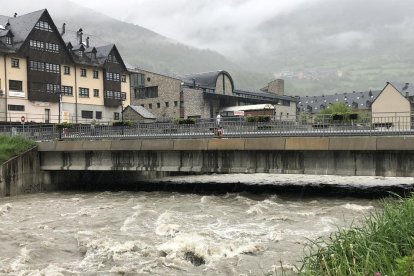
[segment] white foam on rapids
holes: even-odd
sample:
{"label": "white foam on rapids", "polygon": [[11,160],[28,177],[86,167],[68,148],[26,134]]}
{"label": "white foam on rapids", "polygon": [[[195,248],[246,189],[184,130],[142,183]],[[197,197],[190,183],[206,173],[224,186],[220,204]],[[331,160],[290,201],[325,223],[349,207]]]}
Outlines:
{"label": "white foam on rapids", "polygon": [[12,205],[9,203],[5,204],[0,206],[0,216],[2,216],[9,212],[12,208]]}
{"label": "white foam on rapids", "polygon": [[2,267],[0,267],[0,271],[1,273],[10,274],[17,272],[25,271],[27,268],[27,263],[31,260],[30,255],[31,250],[29,250],[25,247],[24,247],[20,249],[19,255],[15,257],[11,263],[7,265],[2,265]]}
{"label": "white foam on rapids", "polygon": [[366,206],[360,205],[349,203],[342,205],[343,208],[350,210],[357,211],[362,212],[360,211],[365,211],[374,209],[374,207],[372,206]]}
{"label": "white foam on rapids", "polygon": [[180,226],[180,225],[173,223],[171,223],[177,219],[175,218],[174,217],[174,213],[170,212],[165,212],[159,216],[155,224],[156,225],[155,232],[157,235],[162,236],[168,236],[173,237],[179,232]]}
{"label": "white foam on rapids", "polygon": [[312,183],[315,184],[340,185],[347,185],[355,187],[370,187],[394,185],[412,185],[414,182],[414,177],[389,177],[367,176],[349,176],[327,175],[314,175],[292,174],[280,174],[258,173],[253,174],[223,174],[179,176],[165,177],[161,179],[154,179],[153,182],[160,182],[167,181],[173,183],[240,183],[250,185],[283,185],[287,183],[300,186]]}
{"label": "white foam on rapids", "polygon": [[254,205],[249,208],[246,212],[248,214],[261,214],[266,213],[269,209],[273,209],[283,206],[279,204],[270,200],[266,199],[266,200],[261,201]]}
{"label": "white foam on rapids", "polygon": [[166,258],[174,261],[178,259],[181,260],[185,260],[185,254],[190,252],[204,260],[207,263],[218,261],[224,258],[231,258],[242,254],[255,255],[265,251],[265,247],[259,242],[252,242],[248,239],[244,239],[229,241],[215,242],[204,237],[196,233],[179,233],[176,237],[159,246],[158,251],[166,253]]}
{"label": "white foam on rapids", "polygon": [[[117,241],[108,237],[102,237],[98,234],[84,236],[78,232],[76,237],[80,251],[84,252],[85,256],[79,264],[79,267],[88,271],[92,271],[103,268],[105,263],[109,262],[132,263],[136,260],[140,259],[144,256],[150,256],[150,248],[141,241],[135,240],[129,240],[122,242]],[[127,272],[139,272],[136,270],[131,270]]]}

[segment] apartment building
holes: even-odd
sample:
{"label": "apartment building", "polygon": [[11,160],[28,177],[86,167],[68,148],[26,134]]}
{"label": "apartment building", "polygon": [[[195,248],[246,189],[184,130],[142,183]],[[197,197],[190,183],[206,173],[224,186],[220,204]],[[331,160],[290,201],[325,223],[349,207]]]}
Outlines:
{"label": "apartment building", "polygon": [[20,121],[23,116],[26,122],[53,123],[60,121],[68,121],[78,123],[89,123],[93,121],[107,121],[120,120],[123,107],[129,104],[130,94],[129,74],[123,61],[115,45],[94,45],[89,41],[89,37],[85,37],[81,29],[75,32],[66,30],[65,23],[60,30],[56,27],[47,9],[13,17],[0,16],[0,121],[15,122]]}

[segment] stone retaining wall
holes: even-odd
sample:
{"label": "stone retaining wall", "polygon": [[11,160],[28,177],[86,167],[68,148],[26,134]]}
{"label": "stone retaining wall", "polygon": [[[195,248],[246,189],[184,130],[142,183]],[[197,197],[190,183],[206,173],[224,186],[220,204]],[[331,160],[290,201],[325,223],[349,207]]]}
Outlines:
{"label": "stone retaining wall", "polygon": [[34,148],[0,165],[0,196],[14,196],[22,194],[41,192],[43,188],[41,184],[42,180],[38,155],[37,148]]}

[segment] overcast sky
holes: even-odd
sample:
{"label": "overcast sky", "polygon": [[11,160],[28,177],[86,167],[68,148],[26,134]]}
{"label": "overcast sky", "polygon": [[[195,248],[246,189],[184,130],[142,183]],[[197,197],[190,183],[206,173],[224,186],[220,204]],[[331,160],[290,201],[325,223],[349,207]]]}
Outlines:
{"label": "overcast sky", "polygon": [[124,0],[120,1],[106,0],[70,0],[80,5],[85,6],[121,20],[145,27],[163,35],[187,44],[201,48],[210,48],[229,55],[235,49],[234,44],[244,36],[254,36],[253,31],[257,26],[281,13],[286,13],[304,4],[319,0]]}

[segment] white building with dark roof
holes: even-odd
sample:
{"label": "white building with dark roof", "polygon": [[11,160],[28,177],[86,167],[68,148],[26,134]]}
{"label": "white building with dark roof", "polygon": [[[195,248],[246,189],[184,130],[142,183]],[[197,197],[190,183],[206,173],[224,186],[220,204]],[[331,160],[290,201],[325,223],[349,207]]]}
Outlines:
{"label": "white building with dark roof", "polygon": [[14,17],[0,16],[0,121],[19,122],[24,117],[26,122],[55,123],[62,120],[77,123],[88,123],[94,121],[113,121],[120,120],[123,107],[129,104],[130,94],[129,74],[123,61],[115,45],[111,44],[102,44],[96,45],[80,30],[74,32],[67,29],[65,23],[60,30],[55,25],[48,11],[44,9],[19,16],[15,13]]}

